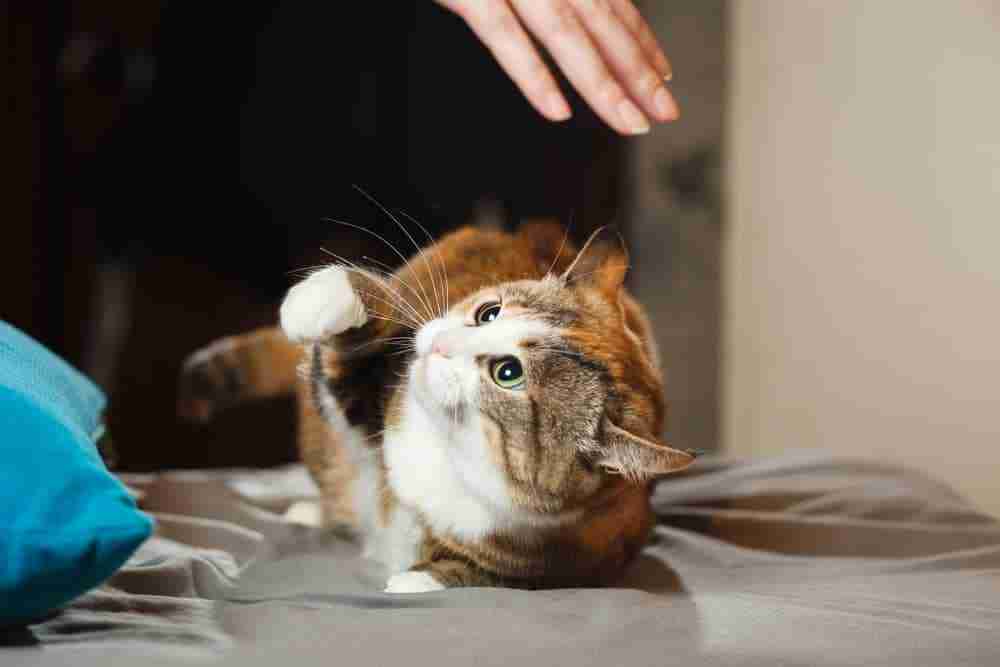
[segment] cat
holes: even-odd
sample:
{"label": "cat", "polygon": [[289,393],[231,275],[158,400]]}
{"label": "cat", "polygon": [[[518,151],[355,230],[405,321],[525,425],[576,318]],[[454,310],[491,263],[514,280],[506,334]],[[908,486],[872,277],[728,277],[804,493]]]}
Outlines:
{"label": "cat", "polygon": [[291,288],[280,307],[280,326],[218,341],[191,356],[182,374],[182,412],[200,420],[239,400],[298,392],[300,455],[320,488],[323,524],[351,526],[363,538],[366,552],[387,569],[386,593],[415,593],[461,586],[536,588],[602,585],[614,582],[642,547],[654,522],[649,500],[651,479],[689,466],[694,455],[662,443],[665,403],[657,353],[645,312],[623,287],[627,264],[624,253],[589,241],[578,253],[557,224],[527,224],[516,233],[470,227],[453,232],[415,255],[393,274],[365,268],[343,261],[317,270]]}

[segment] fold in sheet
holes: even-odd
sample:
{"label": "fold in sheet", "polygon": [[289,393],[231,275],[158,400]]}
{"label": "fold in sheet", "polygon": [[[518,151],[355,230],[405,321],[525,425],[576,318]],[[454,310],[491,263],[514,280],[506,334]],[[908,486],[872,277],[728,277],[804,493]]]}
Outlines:
{"label": "fold in sheet", "polygon": [[653,498],[659,521],[653,539],[617,588],[528,592],[498,589],[461,589],[411,596],[381,594],[384,574],[360,557],[360,548],[346,536],[295,525],[282,518],[289,505],[315,498],[316,490],[300,465],[266,471],[199,471],[124,478],[158,520],[158,532],[112,580],[47,621],[5,638],[0,664],[62,665],[107,664],[117,658],[146,666],[209,656],[244,667],[277,664],[538,665],[769,664],[833,665],[1000,664],[1000,525],[931,477],[895,467],[805,453],[750,463],[710,460],[659,484]]}

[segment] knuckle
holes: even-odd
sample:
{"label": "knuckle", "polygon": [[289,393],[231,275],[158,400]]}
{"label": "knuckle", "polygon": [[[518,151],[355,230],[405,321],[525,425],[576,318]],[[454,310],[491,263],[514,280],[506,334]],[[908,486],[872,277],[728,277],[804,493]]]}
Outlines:
{"label": "knuckle", "polygon": [[552,10],[546,26],[546,30],[552,37],[561,37],[570,35],[576,33],[578,28],[578,21],[577,16],[574,10],[567,2],[559,1],[552,6]]}
{"label": "knuckle", "polygon": [[519,26],[518,20],[510,11],[502,10],[489,12],[481,22],[483,32],[488,35],[496,37],[508,37],[514,34]]}
{"label": "knuckle", "polygon": [[641,94],[652,94],[661,84],[661,78],[656,72],[647,66],[643,65],[635,81],[636,90]]}
{"label": "knuckle", "polygon": [[640,13],[631,2],[625,0],[618,3],[617,12],[619,17],[626,27],[634,32],[638,32],[645,26]]}
{"label": "knuckle", "polygon": [[577,10],[581,13],[593,18],[606,19],[613,15],[613,10],[608,0],[574,0]]}
{"label": "knuckle", "polygon": [[602,75],[596,82],[594,88],[599,99],[608,104],[616,104],[624,98],[624,92],[621,87],[614,79],[607,75]]}
{"label": "knuckle", "polygon": [[548,91],[553,87],[550,80],[551,75],[547,66],[539,59],[534,59],[532,63],[527,67],[526,74],[527,78],[525,85],[532,93],[540,95]]}
{"label": "knuckle", "polygon": [[655,46],[657,43],[657,39],[648,25],[643,24],[634,31],[642,45],[647,46]]}

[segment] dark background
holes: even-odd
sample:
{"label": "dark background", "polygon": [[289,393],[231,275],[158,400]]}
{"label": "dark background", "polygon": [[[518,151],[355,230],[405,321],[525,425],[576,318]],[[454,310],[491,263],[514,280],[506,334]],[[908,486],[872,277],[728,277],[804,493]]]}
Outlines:
{"label": "dark background", "polygon": [[396,256],[360,232],[322,220],[328,216],[377,230],[406,251],[405,239],[382,213],[351,186],[360,185],[390,208],[406,210],[437,235],[467,221],[488,203],[503,226],[534,215],[569,221],[577,238],[608,222],[628,233],[621,214],[627,165],[622,143],[570,92],[575,117],[565,124],[549,124],[532,110],[464,24],[428,0],[387,3],[283,3],[272,5],[136,1],[125,3],[8,3],[4,9],[9,38],[4,239],[2,317],[34,336],[96,380],[111,396],[109,420],[121,469],[276,464],[294,458],[291,404],[286,402],[235,409],[207,428],[183,424],[174,416],[176,375],[184,356],[215,338],[271,323],[294,270],[324,261],[321,246],[352,258],[367,254],[392,264]]}

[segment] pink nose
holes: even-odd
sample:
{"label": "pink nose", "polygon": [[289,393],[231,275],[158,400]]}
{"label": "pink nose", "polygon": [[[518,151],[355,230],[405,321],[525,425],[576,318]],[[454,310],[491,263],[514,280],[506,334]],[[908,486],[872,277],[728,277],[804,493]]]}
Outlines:
{"label": "pink nose", "polygon": [[450,357],[452,353],[452,347],[451,347],[443,334],[439,334],[433,340],[430,353],[439,355],[446,358]]}

